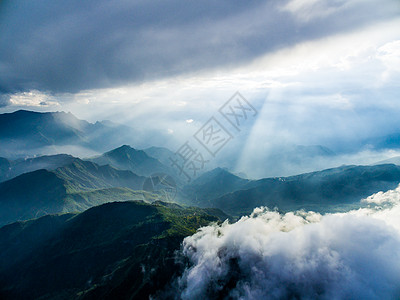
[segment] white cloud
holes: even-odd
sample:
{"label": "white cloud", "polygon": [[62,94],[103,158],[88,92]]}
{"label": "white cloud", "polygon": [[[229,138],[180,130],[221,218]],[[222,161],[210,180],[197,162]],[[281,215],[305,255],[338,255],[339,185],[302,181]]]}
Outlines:
{"label": "white cloud", "polygon": [[[289,299],[293,298],[308,299],[397,299],[400,295],[400,222],[398,217],[400,204],[400,188],[385,194],[393,205],[351,211],[347,213],[327,215],[323,216],[310,212],[291,212],[284,215],[260,208],[256,209],[250,217],[244,217],[234,224],[213,225],[202,228],[192,236],[185,238],[183,245],[183,253],[189,260],[191,264],[179,281],[178,291],[183,299],[225,297],[232,299]],[[381,197],[381,193],[372,197]]]}
{"label": "white cloud", "polygon": [[[302,22],[308,22],[311,20],[318,18],[323,18],[338,12],[346,2],[346,1],[341,1],[311,0],[291,0],[284,6],[282,8],[283,11],[287,11],[291,13]],[[352,1],[347,1],[347,3]]]}
{"label": "white cloud", "polygon": [[377,57],[385,63],[388,68],[392,68],[396,70],[396,71],[400,71],[400,40],[398,40],[391,42],[387,43],[380,47],[379,46]]}
{"label": "white cloud", "polygon": [[393,73],[399,73],[400,71],[400,40],[396,40],[388,43],[378,48],[377,54],[376,57],[385,65],[386,69],[384,73],[382,75],[382,80],[384,81],[388,80],[392,75],[393,77]]}
{"label": "white cloud", "polygon": [[49,95],[36,90],[33,90],[29,92],[24,92],[11,95],[9,100],[11,105],[13,106],[20,107],[51,107],[59,106],[61,105],[57,102],[55,98]]}
{"label": "white cloud", "polygon": [[390,190],[386,192],[379,192],[368,197],[362,200],[363,202],[377,204],[381,205],[384,204],[399,204],[400,202],[400,186],[394,190]]}

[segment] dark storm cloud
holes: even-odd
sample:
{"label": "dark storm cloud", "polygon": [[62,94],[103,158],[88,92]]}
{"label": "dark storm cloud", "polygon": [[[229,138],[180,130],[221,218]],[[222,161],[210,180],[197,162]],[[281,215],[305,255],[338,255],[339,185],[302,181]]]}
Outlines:
{"label": "dark storm cloud", "polygon": [[[281,10],[285,3],[281,1],[204,1],[200,2],[156,1],[128,1],[124,0],[108,1],[61,1],[39,0],[35,1],[2,1],[0,7],[0,93],[5,94],[35,89],[54,93],[61,92],[75,92],[85,89],[107,87],[134,81],[139,82],[207,68],[213,68],[245,62],[271,51],[300,42],[352,29],[367,23],[390,17],[397,13],[395,1],[387,0],[385,5],[378,5],[374,0],[355,5],[340,1],[318,1],[313,5],[300,5],[311,1],[294,1],[294,10]],[[329,11],[334,12],[319,18],[318,11],[322,13]],[[1,97],[0,106],[7,103],[6,97]]]}

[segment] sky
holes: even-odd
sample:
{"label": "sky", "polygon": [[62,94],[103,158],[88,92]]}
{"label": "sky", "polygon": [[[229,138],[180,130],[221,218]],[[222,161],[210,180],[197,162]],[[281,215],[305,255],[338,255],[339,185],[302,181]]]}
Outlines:
{"label": "sky", "polygon": [[[349,142],[362,141],[399,132],[400,124],[398,99],[400,80],[400,2],[396,0],[342,0],[230,1],[204,1],[200,2],[103,0],[95,1],[6,1],[0,1],[0,113],[24,109],[39,111],[70,111],[79,118],[93,122],[106,119],[147,130],[153,144],[176,149],[213,116],[218,115],[218,110],[237,90],[258,112],[255,118],[249,120],[224,153],[236,148],[235,166],[238,171],[246,169],[254,176],[293,174],[305,168],[284,169],[288,166],[276,166],[270,173],[258,169],[260,160],[289,147],[321,145],[337,153],[347,152],[345,156],[331,164],[356,162],[355,155],[349,154],[353,149],[346,149]],[[398,154],[392,152],[379,155],[363,148],[361,162],[369,162]],[[309,167],[313,169],[327,165],[319,164]]]}

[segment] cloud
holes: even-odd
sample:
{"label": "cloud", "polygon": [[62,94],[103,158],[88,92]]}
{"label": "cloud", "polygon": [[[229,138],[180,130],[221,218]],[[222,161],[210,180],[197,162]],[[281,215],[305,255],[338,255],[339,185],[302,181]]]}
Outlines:
{"label": "cloud", "polygon": [[[245,3],[228,1],[209,1],[198,3],[183,3],[176,1],[167,1],[160,3],[137,1],[87,1],[83,4],[76,0],[63,3],[43,0],[34,2],[22,1],[17,4],[11,1],[2,1],[0,8],[0,89],[11,93],[35,90],[54,93],[77,92],[84,90],[118,86],[134,82],[142,82],[209,69],[213,69],[246,63],[260,56],[297,43],[355,29],[374,22],[393,18],[399,10],[395,0],[386,0],[378,5],[376,1],[353,1],[355,5],[344,5],[337,1],[313,1],[313,5],[303,1],[290,1],[286,6],[288,10],[282,10],[282,1],[249,1]],[[313,15],[332,7],[336,8],[322,18],[313,18],[308,23],[297,22],[298,17],[306,12]]]}
{"label": "cloud", "polygon": [[[342,9],[346,1],[335,1],[313,0],[292,0],[287,3],[281,10],[288,11],[291,13],[302,22],[308,22],[313,19],[326,17]],[[348,3],[352,1],[347,1]]]}
{"label": "cloud", "polygon": [[251,216],[241,218],[238,222],[231,224],[227,222],[202,228],[192,236],[184,238],[182,254],[189,259],[190,264],[178,282],[179,288],[177,292],[182,299],[206,298],[211,299],[294,299],[397,299],[400,295],[400,223],[398,216],[400,205],[400,188],[393,191],[384,194],[391,199],[391,205],[357,210],[339,214],[320,215],[312,212],[293,212],[282,215],[276,212],[261,208],[256,208]]}
{"label": "cloud", "polygon": [[10,98],[9,100],[10,96],[7,94],[1,94],[0,92],[0,107],[8,106],[10,103]]}
{"label": "cloud", "polygon": [[396,40],[385,44],[378,49],[377,58],[382,61],[386,68],[386,71],[382,75],[382,81],[389,81],[392,75],[400,72],[400,40]]}
{"label": "cloud", "polygon": [[23,92],[14,94],[9,97],[9,101],[10,105],[16,106],[19,107],[29,107],[34,108],[41,107],[58,106],[59,104],[53,97],[47,94],[42,93],[38,91],[32,90],[34,91],[27,92]]}
{"label": "cloud", "polygon": [[380,205],[385,204],[396,204],[400,203],[400,185],[398,188],[394,190],[390,190],[386,192],[379,192],[370,196],[365,199],[362,200],[363,202],[376,204]]}

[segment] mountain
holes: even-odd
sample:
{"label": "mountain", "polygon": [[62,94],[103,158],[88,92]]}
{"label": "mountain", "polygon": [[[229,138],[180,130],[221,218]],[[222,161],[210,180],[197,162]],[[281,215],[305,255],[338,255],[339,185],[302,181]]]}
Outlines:
{"label": "mountain", "polygon": [[[250,213],[256,207],[261,206],[276,207],[284,211],[302,209],[323,212],[342,209],[343,207],[358,203],[361,199],[379,191],[385,191],[395,188],[400,183],[400,167],[392,164],[384,164],[386,165],[368,166],[345,166],[309,173],[289,177],[269,178],[250,181],[242,186],[241,190],[232,191],[220,197],[216,198],[208,197],[208,199],[198,204],[205,207],[212,207],[219,208],[232,215],[238,216]],[[206,185],[203,189],[209,189]],[[207,184],[211,187],[212,183]]]}
{"label": "mountain", "polygon": [[70,155],[62,154],[57,155],[43,156],[23,159],[19,159],[12,161],[10,161],[4,158],[0,158],[0,182],[11,179],[24,173],[35,171],[40,169],[53,170],[59,167],[65,166],[73,162],[78,159]]}
{"label": "mountain", "polygon": [[145,192],[134,192],[142,189],[145,177],[139,176],[129,171],[118,170],[110,166],[99,166],[93,163],[76,159],[72,164],[58,168],[54,171],[42,170],[26,173],[10,180],[0,183],[0,226],[18,220],[25,220],[48,214],[66,212],[82,211],[90,207],[112,201],[120,201],[137,199],[151,201],[159,199],[156,195]]}
{"label": "mountain", "polygon": [[[171,169],[161,163],[155,158],[149,155],[143,150],[136,150],[128,146],[124,145],[95,158],[87,160],[103,165],[110,165],[116,168],[124,170],[130,170],[137,174],[140,174],[146,176],[159,172],[168,173],[173,173]],[[59,154],[55,155],[49,155],[27,158],[22,158],[14,160],[10,160],[0,157],[0,182],[11,179],[21,174],[41,169],[54,170],[57,168],[65,166],[79,160],[79,159],[73,156],[65,154]],[[158,148],[168,150],[166,148]]]}
{"label": "mountain", "polygon": [[62,200],[66,195],[66,190],[63,181],[53,173],[45,170],[40,170],[24,174],[5,182],[0,183],[0,223],[1,225],[18,220],[30,219],[42,214],[59,212],[62,205]]}
{"label": "mountain", "polygon": [[150,204],[136,201],[132,202],[114,202],[95,207],[79,214],[49,215],[35,220],[14,223],[0,228],[0,299],[147,299],[158,290],[163,290],[170,281],[181,274],[183,265],[176,263],[175,259],[183,238],[194,233],[200,227],[216,221],[223,221],[228,217],[220,211],[195,208],[186,208],[161,202]]}
{"label": "mountain", "polygon": [[0,158],[0,182],[10,178],[10,176],[8,175],[10,171],[11,165],[10,161],[8,159],[1,157]]}
{"label": "mountain", "polygon": [[190,199],[192,204],[195,205],[201,204],[205,199],[213,199],[221,196],[225,194],[240,190],[250,181],[237,176],[222,168],[217,168],[203,174],[197,178],[191,183],[183,188],[183,192],[186,197]]}
{"label": "mountain", "polygon": [[161,173],[159,172],[170,174],[172,173],[171,168],[165,166],[158,160],[148,155],[145,151],[141,150],[137,150],[127,145],[124,145],[120,147],[105,153],[102,155],[88,160],[100,165],[110,165],[116,168],[123,170],[129,170],[139,175],[145,176],[149,176],[155,173]]}
{"label": "mountain", "polygon": [[164,147],[158,147],[153,146],[142,150],[146,153],[146,154],[152,157],[157,159],[163,164],[167,166],[171,165],[170,157],[174,157],[175,153],[168,149]]}
{"label": "mountain", "polygon": [[92,151],[104,151],[105,149],[119,145],[129,137],[135,136],[133,130],[126,126],[119,125],[109,122],[101,122],[91,123],[77,118],[70,113],[60,112],[48,112],[42,113],[24,110],[21,110],[11,113],[0,114],[0,142],[2,146],[0,150],[0,156],[11,158],[18,158],[41,153],[53,154],[49,152],[59,152],[60,147],[78,147],[78,149],[89,149]]}
{"label": "mountain", "polygon": [[89,161],[77,160],[71,164],[57,169],[54,172],[57,176],[63,180],[68,191],[71,192],[86,191],[94,189],[113,187],[127,187],[134,190],[143,188],[145,177],[137,175],[127,170],[120,170],[108,165],[101,166]]}
{"label": "mountain", "polygon": [[87,122],[76,119],[72,114],[63,112],[49,113],[42,113],[20,110],[13,113],[0,114],[0,139],[12,143],[19,140],[26,141],[31,148],[55,144],[64,144],[80,142],[84,142],[83,136],[81,135],[87,126],[91,126]]}

